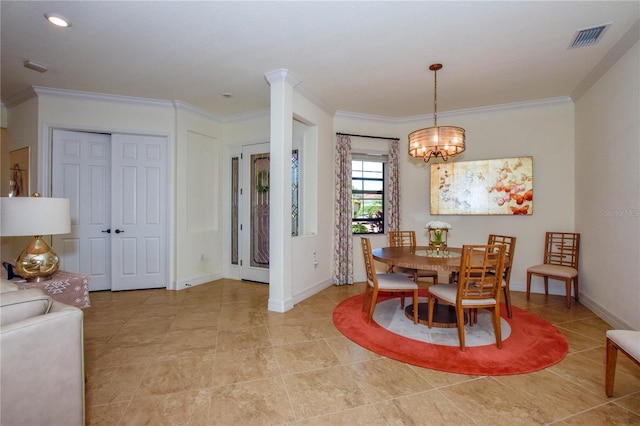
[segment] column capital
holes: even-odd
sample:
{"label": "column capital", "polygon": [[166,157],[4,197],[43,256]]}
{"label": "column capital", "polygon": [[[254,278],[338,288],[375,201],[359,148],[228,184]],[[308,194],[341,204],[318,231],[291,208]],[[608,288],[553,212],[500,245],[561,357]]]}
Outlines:
{"label": "column capital", "polygon": [[280,82],[284,82],[290,84],[293,88],[300,83],[300,79],[287,69],[283,68],[278,69],[274,70],[265,73],[265,77],[269,84]]}

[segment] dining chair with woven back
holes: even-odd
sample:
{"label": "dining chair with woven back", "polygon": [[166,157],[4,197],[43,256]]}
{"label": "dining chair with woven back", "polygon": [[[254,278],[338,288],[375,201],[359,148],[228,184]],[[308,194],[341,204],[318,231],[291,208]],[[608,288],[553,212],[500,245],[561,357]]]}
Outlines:
{"label": "dining chair with woven back", "polygon": [[404,292],[413,292],[413,299],[414,313],[413,317],[414,323],[418,324],[418,309],[414,308],[418,306],[418,284],[406,275],[399,273],[384,273],[378,274],[376,271],[369,238],[361,237],[361,243],[364,261],[367,283],[363,297],[363,310],[367,315],[367,321],[371,322],[377,301],[380,292],[401,293],[401,309],[404,309]]}
{"label": "dining chair with woven back", "polygon": [[512,319],[512,307],[510,291],[510,280],[516,244],[516,237],[494,234],[490,234],[488,238],[488,245],[504,244],[506,246],[506,250],[503,281],[502,280],[502,285],[508,317]]}
{"label": "dining chair with woven back", "polygon": [[487,309],[492,312],[492,320],[497,348],[502,349],[500,309],[500,295],[504,272],[506,247],[503,243],[495,245],[464,245],[462,249],[460,270],[457,284],[440,284],[429,287],[428,314],[427,326],[431,329],[433,322],[433,314],[436,300],[455,307],[460,350],[465,352],[464,315],[465,310]]}
{"label": "dining chair with woven back", "polygon": [[542,276],[544,280],[544,285],[545,295],[548,295],[548,278],[564,281],[566,292],[566,304],[567,308],[571,308],[571,282],[573,282],[574,298],[578,302],[578,268],[580,233],[554,232],[546,232],[545,239],[545,247],[543,264],[532,266],[527,269],[526,298],[530,300],[530,294],[531,280],[532,276]]}
{"label": "dining chair with woven back", "polygon": [[[389,231],[389,247],[398,247],[403,246],[416,247],[416,233],[412,230],[400,230],[396,231]],[[387,268],[387,272],[394,272],[403,273],[411,277],[417,283],[420,278],[430,278],[434,284],[438,284],[438,273],[434,270],[423,270],[400,267],[391,265]]]}

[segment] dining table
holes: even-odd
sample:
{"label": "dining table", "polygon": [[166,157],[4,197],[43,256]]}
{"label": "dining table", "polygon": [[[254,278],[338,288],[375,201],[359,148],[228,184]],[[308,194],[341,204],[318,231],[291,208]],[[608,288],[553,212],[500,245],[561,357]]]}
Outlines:
{"label": "dining table", "polygon": [[[455,277],[459,274],[462,248],[452,247],[436,249],[430,246],[398,246],[376,248],[372,250],[373,258],[388,265],[415,270],[433,270],[449,273],[451,283],[456,281]],[[442,304],[436,304],[434,309],[433,326],[444,328],[451,328],[456,327],[456,320],[455,307]],[[418,303],[418,316],[420,324],[428,324],[428,303]],[[413,318],[414,305],[412,304],[405,307],[405,313],[409,318]],[[417,273],[414,273],[414,279],[417,283]],[[468,318],[465,313],[465,324]]]}

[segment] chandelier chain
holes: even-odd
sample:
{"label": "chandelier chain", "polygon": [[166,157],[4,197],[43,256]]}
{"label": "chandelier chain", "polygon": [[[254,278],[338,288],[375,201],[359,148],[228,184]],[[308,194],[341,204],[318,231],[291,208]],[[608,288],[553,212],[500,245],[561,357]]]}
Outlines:
{"label": "chandelier chain", "polygon": [[434,70],[434,126],[437,127],[438,112],[437,107],[437,70]]}

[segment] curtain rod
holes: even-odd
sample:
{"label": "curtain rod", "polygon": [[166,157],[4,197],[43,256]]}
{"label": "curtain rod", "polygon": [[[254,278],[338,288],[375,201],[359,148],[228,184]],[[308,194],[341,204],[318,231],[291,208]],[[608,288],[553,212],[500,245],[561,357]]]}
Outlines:
{"label": "curtain rod", "polygon": [[366,135],[352,134],[336,132],[337,135],[350,136],[359,137],[376,139],[395,140],[401,140],[398,138],[385,137],[377,136],[370,136]]}

